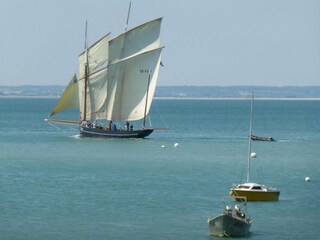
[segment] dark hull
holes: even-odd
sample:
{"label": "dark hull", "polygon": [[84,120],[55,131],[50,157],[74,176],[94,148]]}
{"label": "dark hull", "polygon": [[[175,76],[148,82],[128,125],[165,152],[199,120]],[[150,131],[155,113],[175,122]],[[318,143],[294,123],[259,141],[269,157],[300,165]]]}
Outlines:
{"label": "dark hull", "polygon": [[251,135],[251,140],[256,141],[272,141],[270,142],[276,141],[272,138],[274,137],[262,137]]}
{"label": "dark hull", "polygon": [[244,236],[248,234],[249,233],[252,221],[250,220],[240,219],[230,216],[232,215],[227,214],[223,214],[216,217],[208,221],[209,229],[211,235],[222,237],[235,237]]}
{"label": "dark hull", "polygon": [[126,130],[109,130],[105,129],[93,128],[84,127],[80,126],[80,134],[81,136],[90,137],[110,138],[144,138],[151,134],[153,131],[153,129],[145,129],[128,131]]}

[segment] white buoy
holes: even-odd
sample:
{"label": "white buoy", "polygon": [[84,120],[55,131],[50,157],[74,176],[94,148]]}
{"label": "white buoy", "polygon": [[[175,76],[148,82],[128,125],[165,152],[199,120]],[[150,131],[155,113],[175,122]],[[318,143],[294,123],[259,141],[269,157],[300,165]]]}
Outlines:
{"label": "white buoy", "polygon": [[257,156],[258,155],[254,152],[253,151],[250,155],[251,158],[256,158]]}
{"label": "white buoy", "polygon": [[310,180],[310,177],[306,177],[305,180],[307,182],[311,181]]}
{"label": "white buoy", "polygon": [[160,146],[163,148],[165,148],[165,145]]}
{"label": "white buoy", "polygon": [[176,143],[174,145],[175,148],[179,147],[179,145],[180,144]]}

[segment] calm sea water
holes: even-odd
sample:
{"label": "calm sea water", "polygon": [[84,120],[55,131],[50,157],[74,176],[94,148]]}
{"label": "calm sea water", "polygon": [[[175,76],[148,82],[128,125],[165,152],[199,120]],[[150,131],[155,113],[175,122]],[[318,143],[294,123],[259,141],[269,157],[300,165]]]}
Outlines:
{"label": "calm sea water", "polygon": [[[46,124],[43,120],[54,106],[56,99],[12,99],[0,98],[0,239],[47,239],[188,239],[217,239],[208,235],[207,217],[220,213],[220,200],[228,194],[230,187],[245,177],[250,101],[240,100],[154,100],[151,123],[155,127],[168,127],[167,131],[156,131],[146,139],[110,140],[79,138],[77,127]],[[252,163],[252,180],[276,187],[281,191],[280,200],[276,202],[258,203],[248,203],[249,214],[253,220],[250,239],[319,239],[320,233],[319,201],[320,193],[320,101],[268,101],[256,100],[254,114],[254,134],[261,136],[273,136],[278,142],[254,142],[252,146],[258,157]],[[77,112],[71,112],[69,116],[77,118]],[[311,178],[311,182],[305,182],[306,175]],[[176,142],[180,147],[174,148]]]}

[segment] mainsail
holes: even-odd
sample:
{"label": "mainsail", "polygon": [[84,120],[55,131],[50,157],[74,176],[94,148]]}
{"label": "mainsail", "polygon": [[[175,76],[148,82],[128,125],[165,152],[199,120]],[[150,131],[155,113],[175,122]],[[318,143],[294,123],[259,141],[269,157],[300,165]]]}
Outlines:
{"label": "mainsail", "polygon": [[[150,108],[156,85],[160,63],[160,57],[162,48],[157,48],[157,49],[142,53],[125,59],[111,65],[108,70],[108,80],[107,117],[106,115],[107,120],[138,120],[144,118],[144,115],[149,113]],[[148,93],[148,100],[147,98]]]}
{"label": "mainsail", "polygon": [[[145,23],[139,26],[125,32],[110,40],[108,34],[103,37],[79,55],[79,77],[77,81],[73,79],[72,84],[77,86],[77,91],[73,88],[72,92],[66,89],[68,97],[73,100],[69,104],[75,106],[74,98],[78,99],[77,105],[80,109],[80,119],[90,120],[103,119],[112,121],[121,120],[137,120],[142,119],[149,113],[158,77],[162,47],[160,47],[160,30],[162,17]],[[54,110],[52,115],[63,109],[59,107],[58,110]],[[62,102],[69,101],[66,97]],[[64,98],[64,93],[58,103]]]}

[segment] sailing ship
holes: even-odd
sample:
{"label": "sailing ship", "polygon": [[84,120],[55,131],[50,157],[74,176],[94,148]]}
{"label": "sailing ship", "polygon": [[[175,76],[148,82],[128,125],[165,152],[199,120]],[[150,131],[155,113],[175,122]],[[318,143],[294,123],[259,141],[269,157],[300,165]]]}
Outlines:
{"label": "sailing ship", "polygon": [[[209,217],[207,222],[209,227],[209,231],[210,235],[222,237],[237,237],[244,236],[249,234],[251,225],[252,225],[252,221],[247,214],[247,210],[246,197],[241,197],[241,203],[234,206],[234,212],[230,205],[226,201],[226,197],[222,202],[222,213],[214,218]],[[245,210],[240,210],[243,206]],[[242,205],[241,207],[238,205]]]}
{"label": "sailing ship", "polygon": [[230,195],[234,197],[237,200],[241,199],[241,197],[246,197],[247,201],[276,201],[279,199],[280,191],[274,188],[268,187],[262,184],[255,183],[251,183],[250,180],[250,164],[251,158],[257,157],[256,156],[256,154],[251,152],[252,128],[253,109],[254,95],[253,93],[252,96],[251,101],[250,120],[249,135],[248,139],[249,145],[248,149],[247,170],[247,176],[246,183],[243,183],[238,185],[231,188]]}
{"label": "sailing ship", "polygon": [[[148,117],[154,94],[159,73],[161,54],[163,47],[160,46],[160,30],[162,17],[154,20],[146,22],[115,37],[110,39],[110,32],[104,36],[92,45],[87,48],[87,25],[86,23],[85,46],[85,51],[79,55],[79,72],[78,77],[74,75],[49,116],[48,122],[55,122],[74,123],[79,125],[80,132],[81,136],[115,138],[145,138],[155,130],[146,126],[146,118]],[[51,117],[58,113],[71,108],[79,108],[80,112],[80,119],[75,121],[52,119]],[[138,129],[133,128],[133,122],[142,122],[142,127]]]}

